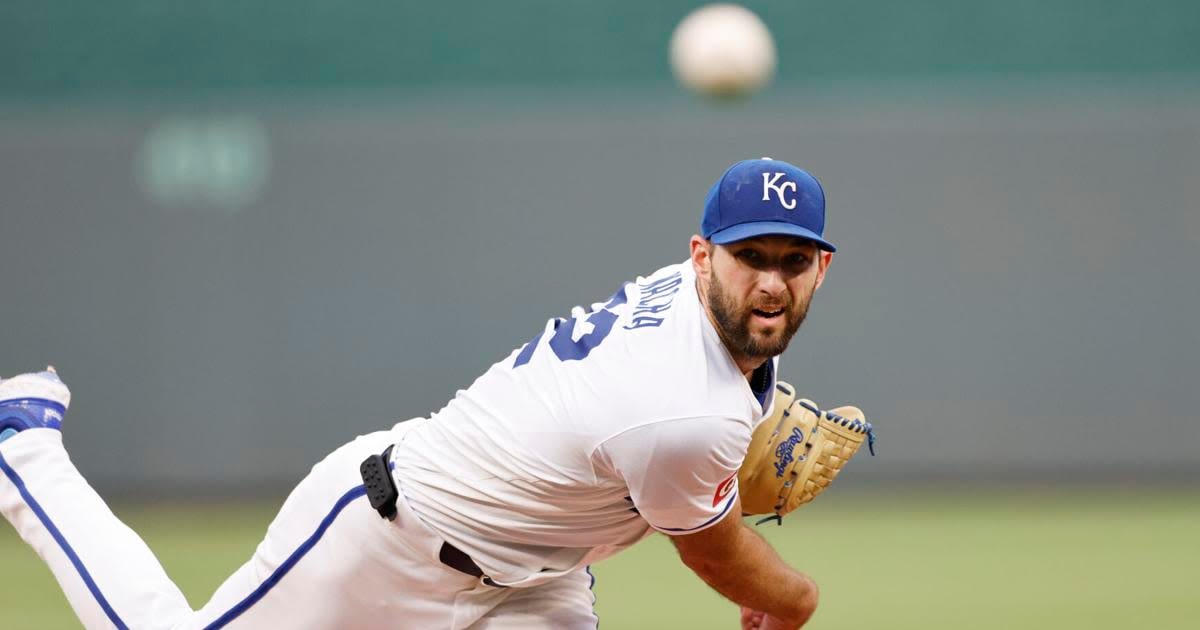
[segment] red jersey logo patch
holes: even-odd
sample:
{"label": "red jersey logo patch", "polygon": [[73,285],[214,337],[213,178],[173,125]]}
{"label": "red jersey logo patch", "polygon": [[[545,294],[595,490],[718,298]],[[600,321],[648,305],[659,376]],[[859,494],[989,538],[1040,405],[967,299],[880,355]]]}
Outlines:
{"label": "red jersey logo patch", "polygon": [[715,507],[723,501],[731,492],[736,485],[737,477],[736,471],[718,485],[715,491],[712,503],[712,506]]}

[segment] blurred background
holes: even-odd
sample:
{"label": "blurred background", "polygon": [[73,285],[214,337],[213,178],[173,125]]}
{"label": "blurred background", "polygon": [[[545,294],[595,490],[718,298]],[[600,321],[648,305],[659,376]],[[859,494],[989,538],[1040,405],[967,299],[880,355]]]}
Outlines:
{"label": "blurred background", "polygon": [[[556,315],[611,294],[621,282],[685,258],[709,186],[733,160],[770,155],[810,170],[827,189],[829,237],[840,249],[807,323],[785,356],[782,376],[822,404],[856,403],[879,427],[879,457],[859,456],[831,492],[766,535],[824,587],[816,628],[1194,628],[1200,615],[1200,328],[1200,4],[1186,0],[840,1],[746,1],[773,32],[780,62],[774,84],[743,102],[710,102],[678,87],[667,64],[671,29],[701,2],[511,0],[507,2],[75,2],[14,0],[0,4],[0,212],[4,305],[0,312],[0,375],[56,365],[75,395],[65,439],[80,470],[150,542],[196,606],[250,553],[283,495],[322,455],[350,438],[436,409]],[[605,628],[734,628],[737,613],[679,565],[665,540],[655,539],[597,568],[597,609]],[[0,533],[0,562],[22,575],[22,587],[0,589],[0,627],[74,627],[74,617],[36,556],[6,526]]]}

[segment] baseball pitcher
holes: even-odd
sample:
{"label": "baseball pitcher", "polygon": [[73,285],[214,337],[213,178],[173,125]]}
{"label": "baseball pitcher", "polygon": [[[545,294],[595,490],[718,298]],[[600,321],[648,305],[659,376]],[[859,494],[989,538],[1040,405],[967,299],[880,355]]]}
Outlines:
{"label": "baseball pitcher", "polygon": [[292,490],[251,559],[224,582],[207,604],[194,612],[142,540],[117,519],[71,463],[60,432],[71,394],[55,373],[24,374],[0,383],[0,510],[51,569],[86,628],[180,629],[207,628],[305,628],[596,629],[589,566],[658,531],[670,537],[685,564],[715,590],[742,607],[742,628],[801,628],[817,608],[818,592],[813,580],[787,564],[742,522],[742,514],[785,514],[822,490],[871,431],[859,409],[825,411],[776,379],[779,357],[802,322],[836,248],[823,237],[825,198],[817,179],[789,163],[763,158],[735,163],[707,193],[700,233],[690,238],[688,258],[622,285],[606,299],[549,322],[438,411],[353,440],[327,456]]}

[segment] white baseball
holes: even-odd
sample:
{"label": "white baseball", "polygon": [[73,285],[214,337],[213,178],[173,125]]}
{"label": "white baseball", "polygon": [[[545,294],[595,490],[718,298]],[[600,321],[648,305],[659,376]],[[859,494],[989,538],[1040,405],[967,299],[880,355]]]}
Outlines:
{"label": "white baseball", "polygon": [[746,95],[766,85],[772,78],[776,64],[776,52],[772,36],[766,26],[758,16],[746,8],[731,4],[713,4],[698,9],[684,18],[676,28],[670,41],[670,63],[677,79],[690,89],[709,96],[725,97]]}

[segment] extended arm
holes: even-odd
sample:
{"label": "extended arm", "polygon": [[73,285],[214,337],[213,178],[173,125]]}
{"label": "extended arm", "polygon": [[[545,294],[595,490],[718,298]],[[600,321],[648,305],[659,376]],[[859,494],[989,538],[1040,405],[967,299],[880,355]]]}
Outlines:
{"label": "extended arm", "polygon": [[740,519],[740,499],[720,522],[696,533],[671,536],[684,564],[721,595],[746,608],[766,613],[762,629],[798,629],[811,617],[817,605],[818,591],[816,584],[810,578],[787,565],[766,541],[748,528]]}
{"label": "extended arm", "polygon": [[[640,426],[610,438],[597,449],[596,467],[611,470],[626,481],[632,500],[642,517],[658,530],[671,536],[685,564],[722,595],[752,610],[767,613],[760,628],[774,630],[799,628],[812,614],[817,602],[817,588],[809,578],[790,568],[763,539],[752,532],[741,521],[742,508],[737,487],[737,472],[750,441],[750,426],[735,420],[720,418],[686,418]],[[760,627],[757,623],[746,623],[746,628]]]}

